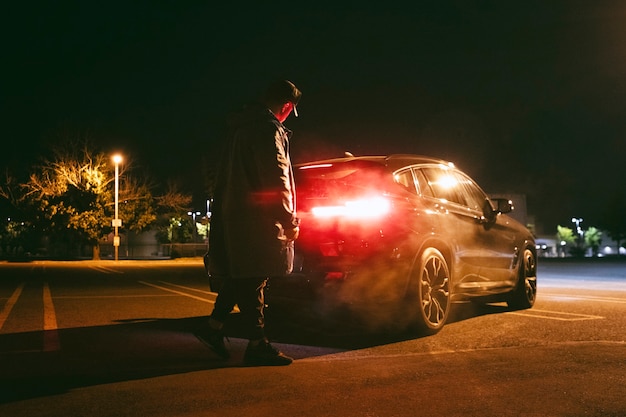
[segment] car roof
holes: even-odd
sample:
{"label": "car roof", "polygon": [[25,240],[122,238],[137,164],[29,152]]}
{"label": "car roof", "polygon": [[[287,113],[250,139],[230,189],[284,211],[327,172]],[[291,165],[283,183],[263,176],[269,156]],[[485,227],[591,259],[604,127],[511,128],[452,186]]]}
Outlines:
{"label": "car roof", "polygon": [[295,164],[297,168],[305,166],[328,164],[336,164],[350,162],[361,161],[375,163],[388,167],[390,170],[394,171],[403,167],[414,165],[428,165],[432,164],[443,165],[454,167],[454,164],[448,161],[437,158],[422,155],[410,154],[392,154],[388,155],[379,155],[359,156],[347,155],[343,157],[319,160]]}

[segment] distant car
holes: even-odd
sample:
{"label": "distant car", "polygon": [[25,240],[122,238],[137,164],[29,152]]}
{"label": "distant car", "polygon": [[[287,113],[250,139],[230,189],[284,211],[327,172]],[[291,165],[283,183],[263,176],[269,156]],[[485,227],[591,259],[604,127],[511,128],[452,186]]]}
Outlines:
{"label": "distant car", "polygon": [[535,240],[529,230],[506,214],[513,209],[511,201],[503,199],[490,199],[472,179],[447,161],[416,155],[351,156],[299,164],[295,168],[298,214],[301,219],[300,237],[296,243],[297,270],[323,296],[334,296],[348,303],[388,302],[400,308],[400,315],[429,333],[435,333],[445,326],[453,300],[471,300],[481,303],[504,301],[514,310],[533,307],[537,289]]}

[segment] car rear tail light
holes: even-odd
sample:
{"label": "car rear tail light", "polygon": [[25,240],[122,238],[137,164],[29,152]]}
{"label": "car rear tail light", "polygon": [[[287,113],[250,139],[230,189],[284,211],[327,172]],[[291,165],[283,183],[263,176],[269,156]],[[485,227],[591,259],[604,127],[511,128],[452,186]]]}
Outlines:
{"label": "car rear tail light", "polygon": [[345,278],[346,277],[346,273],[345,272],[341,272],[331,271],[332,272],[327,272],[325,276],[325,280],[341,280]]}
{"label": "car rear tail light", "polygon": [[346,201],[340,205],[319,206],[313,207],[311,211],[313,215],[318,218],[323,218],[340,217],[348,219],[368,219],[377,218],[385,215],[390,211],[391,207],[389,200],[383,197],[372,197]]}

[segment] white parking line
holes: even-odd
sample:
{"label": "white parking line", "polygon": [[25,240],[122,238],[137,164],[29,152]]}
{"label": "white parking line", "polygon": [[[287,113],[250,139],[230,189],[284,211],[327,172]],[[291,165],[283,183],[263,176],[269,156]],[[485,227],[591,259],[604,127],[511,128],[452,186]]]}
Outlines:
{"label": "white parking line", "polygon": [[98,265],[92,265],[94,266],[90,266],[90,268],[95,270],[109,274],[111,273],[122,274],[125,272],[118,270],[102,266]]}
{"label": "white parking line", "polygon": [[44,340],[43,351],[47,352],[60,350],[60,344],[58,332],[58,327],[55,310],[49,286],[47,282],[45,282],[43,288],[44,325]]}
{"label": "white parking line", "polygon": [[553,295],[545,295],[542,297],[549,298],[555,300],[588,300],[604,302],[622,304],[626,304],[626,299],[622,298],[608,297],[593,296],[581,295],[573,295],[555,294]]}
{"label": "white parking line", "polygon": [[554,320],[563,321],[574,321],[591,320],[604,319],[605,317],[601,316],[581,314],[546,310],[534,309],[529,310],[525,310],[524,312],[508,312],[504,314],[508,314],[528,317]]}
{"label": "white parking line", "polygon": [[[149,286],[165,291],[177,294],[183,296],[198,300],[204,302],[213,304],[215,300],[211,300],[193,295],[188,293],[179,291],[162,286],[142,281],[137,281],[140,283],[144,285]],[[199,290],[193,290],[196,291],[201,291]]]}
{"label": "white parking line", "polygon": [[203,290],[198,289],[190,287],[183,286],[176,284],[164,281],[159,281],[163,284],[184,289],[201,293],[214,296],[218,295],[214,292]]}
{"label": "white parking line", "polygon": [[13,293],[11,297],[7,301],[4,307],[0,313],[0,328],[1,330],[12,309],[20,296],[25,285],[23,282]]}

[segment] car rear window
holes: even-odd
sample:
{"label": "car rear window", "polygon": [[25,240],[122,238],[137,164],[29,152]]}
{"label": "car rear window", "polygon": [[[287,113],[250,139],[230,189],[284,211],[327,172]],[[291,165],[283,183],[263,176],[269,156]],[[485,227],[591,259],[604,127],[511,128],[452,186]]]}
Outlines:
{"label": "car rear window", "polygon": [[389,188],[389,184],[393,184],[390,173],[381,164],[360,162],[312,165],[299,167],[295,172],[298,201],[299,205],[306,204],[306,200],[332,199],[358,196],[366,194],[383,192]]}

